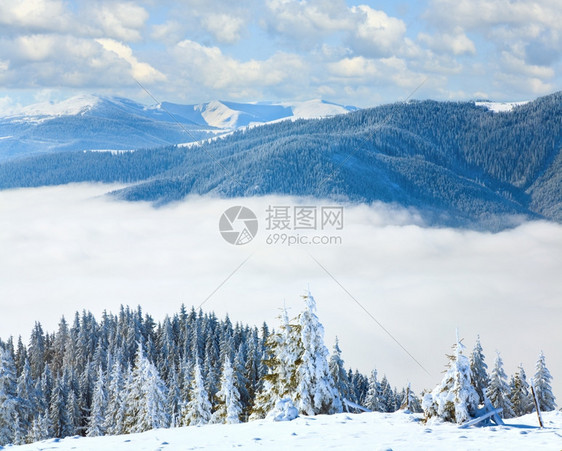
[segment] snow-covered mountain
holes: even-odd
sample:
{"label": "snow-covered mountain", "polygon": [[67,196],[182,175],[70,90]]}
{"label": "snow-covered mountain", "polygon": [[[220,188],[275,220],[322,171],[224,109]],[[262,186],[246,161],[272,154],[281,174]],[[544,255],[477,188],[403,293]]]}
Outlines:
{"label": "snow-covered mountain", "polygon": [[[85,106],[78,115],[61,117],[37,123],[34,138],[45,126],[54,127],[60,120],[60,129],[54,128],[56,145],[60,146],[60,135],[66,132],[82,139],[71,146],[75,149],[91,138],[93,149],[110,149],[117,141],[127,149],[154,147],[150,150],[113,154],[96,152],[70,152],[0,162],[0,189],[87,181],[135,183],[117,194],[124,199],[165,203],[179,200],[190,194],[213,194],[230,197],[275,194],[342,198],[362,202],[383,201],[420,209],[429,223],[497,229],[515,224],[522,217],[542,217],[562,222],[562,154],[561,141],[562,93],[555,93],[501,113],[474,102],[453,102],[417,101],[361,110],[316,121],[279,121],[286,115],[308,117],[341,111],[340,107],[322,102],[310,102],[291,106],[280,104],[241,104],[218,102],[196,106],[164,104],[159,107],[145,107],[126,100],[101,101],[92,107]],[[186,142],[191,135],[208,138],[220,135],[224,139],[208,139],[196,146],[158,147],[154,143]],[[170,112],[190,130],[188,137],[166,112]],[[233,126],[248,126],[245,133],[226,133]],[[100,105],[104,105],[104,115],[97,117]],[[263,127],[251,127],[252,123],[266,123]],[[26,145],[25,139],[18,139],[18,146]],[[11,131],[2,132],[0,136],[14,135]],[[3,139],[0,146],[12,140]],[[163,130],[170,134],[163,139]]]}
{"label": "snow-covered mountain", "polygon": [[43,102],[8,111],[0,112],[0,160],[37,153],[46,153],[54,151],[72,151],[106,149],[117,150],[128,150],[197,141],[248,126],[274,122],[285,119],[316,118],[346,113],[356,109],[318,100],[290,103],[241,103],[216,101],[195,105],[185,105],[166,102],[155,105],[145,105],[126,98],[91,95],[81,95],[59,102]]}

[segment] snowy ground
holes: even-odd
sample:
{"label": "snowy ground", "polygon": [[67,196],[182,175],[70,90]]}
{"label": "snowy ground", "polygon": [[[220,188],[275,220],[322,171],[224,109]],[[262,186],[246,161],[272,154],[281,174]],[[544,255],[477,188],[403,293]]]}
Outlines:
{"label": "snowy ground", "polygon": [[509,426],[460,429],[455,424],[441,424],[425,425],[418,421],[420,416],[399,412],[391,414],[374,413],[354,414],[341,414],[329,416],[301,417],[291,422],[277,422],[258,421],[237,425],[213,425],[154,430],[139,434],[109,437],[53,439],[30,445],[6,448],[12,450],[136,450],[153,450],[240,449],[285,450],[291,449],[402,450],[475,450],[479,449],[508,450],[562,450],[562,411],[543,414],[545,429],[538,429],[536,415],[532,414],[516,419],[507,420]]}

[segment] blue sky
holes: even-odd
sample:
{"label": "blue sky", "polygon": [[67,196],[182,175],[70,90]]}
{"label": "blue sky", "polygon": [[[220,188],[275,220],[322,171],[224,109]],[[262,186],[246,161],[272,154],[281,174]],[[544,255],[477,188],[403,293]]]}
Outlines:
{"label": "blue sky", "polygon": [[394,2],[386,1],[302,0],[183,0],[169,1],[3,0],[0,4],[0,108],[46,100],[57,100],[81,93],[94,93],[125,96],[147,103],[154,103],[136,83],[136,78],[159,99],[187,103],[198,103],[214,99],[243,101],[323,99],[363,107],[405,99],[423,82],[413,97],[460,100],[482,98],[497,100],[527,100],[561,89],[562,13],[558,0],[435,0]]}

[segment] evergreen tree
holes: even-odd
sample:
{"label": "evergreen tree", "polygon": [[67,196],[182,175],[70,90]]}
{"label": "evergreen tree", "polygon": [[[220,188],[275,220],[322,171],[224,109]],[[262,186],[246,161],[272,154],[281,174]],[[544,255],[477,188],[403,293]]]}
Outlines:
{"label": "evergreen tree", "polygon": [[270,371],[262,378],[262,388],[255,400],[250,420],[265,418],[270,411],[274,409],[278,400],[288,397],[293,398],[297,389],[298,379],[296,363],[301,357],[303,353],[300,337],[300,325],[290,324],[286,309],[283,309],[280,316],[281,324],[279,332],[269,334],[266,340],[266,357],[263,361]]}
{"label": "evergreen tree", "polygon": [[176,368],[172,368],[168,375],[169,382],[168,385],[168,399],[167,403],[168,407],[168,411],[170,419],[170,427],[176,427],[180,424],[181,420],[181,389],[178,376],[179,372]]}
{"label": "evergreen tree", "polygon": [[49,414],[47,410],[43,412],[38,414],[34,419],[30,430],[27,436],[26,441],[29,443],[37,442],[52,437],[53,432],[51,426],[49,419]]}
{"label": "evergreen tree", "polygon": [[334,382],[330,373],[327,360],[328,351],[324,344],[324,329],[315,313],[316,309],[316,302],[309,292],[304,298],[306,306],[305,310],[298,316],[297,323],[300,327],[300,340],[303,352],[297,365],[297,373],[298,383],[294,400],[299,412],[308,415],[337,413],[342,411],[342,405],[340,395],[335,387]]}
{"label": "evergreen tree", "polygon": [[0,446],[13,443],[16,435],[15,421],[18,414],[17,387],[16,370],[15,362],[9,350],[4,348],[0,345]]}
{"label": "evergreen tree", "polygon": [[235,424],[240,422],[240,416],[242,412],[242,407],[240,401],[240,396],[237,388],[235,385],[235,380],[232,366],[228,355],[225,355],[224,363],[222,371],[221,384],[220,390],[217,394],[218,402],[218,408],[213,415],[213,422],[218,423]]}
{"label": "evergreen tree", "polygon": [[69,388],[64,378],[60,377],[56,381],[52,392],[49,413],[49,423],[55,437],[62,438],[73,434],[73,428],[70,422],[69,414],[67,409],[68,405],[68,396]]}
{"label": "evergreen tree", "polygon": [[199,360],[197,357],[193,369],[193,375],[191,387],[191,399],[185,406],[182,413],[182,425],[186,426],[207,424],[211,419],[211,406],[207,392],[205,388],[200,366]]}
{"label": "evergreen tree", "polygon": [[534,405],[531,396],[529,385],[526,379],[526,374],[521,364],[514,376],[510,384],[510,400],[512,404],[513,411],[515,416],[520,416],[532,412]]}
{"label": "evergreen tree", "polygon": [[132,433],[145,431],[156,428],[164,428],[169,426],[169,417],[166,403],[167,399],[167,390],[154,365],[145,357],[142,345],[139,342],[135,363],[127,389],[126,408],[124,419],[124,426],[125,432]]}
{"label": "evergreen tree", "polygon": [[537,361],[535,373],[533,380],[533,385],[541,411],[550,411],[555,410],[556,406],[555,398],[552,392],[551,385],[552,376],[545,363],[545,357],[542,350]]}
{"label": "evergreen tree", "polygon": [[362,374],[356,369],[352,374],[350,369],[348,376],[351,382],[352,387],[354,395],[354,401],[363,406],[366,402],[366,399],[369,387],[369,379]]}
{"label": "evergreen tree", "polygon": [[384,374],[380,384],[379,400],[382,411],[383,412],[391,413],[397,410],[395,396],[386,376]]}
{"label": "evergreen tree", "polygon": [[[247,420],[250,415],[252,406],[250,402],[250,397],[247,388],[248,382],[244,372],[245,365],[244,348],[244,343],[240,343],[240,344],[233,363],[233,368],[235,380],[235,384],[238,389],[240,395],[240,399],[243,409],[242,418]],[[263,382],[263,376],[262,378],[262,384]]]}
{"label": "evergreen tree", "polygon": [[98,368],[98,374],[95,386],[91,410],[86,435],[90,437],[104,436],[105,432],[105,417],[107,410],[107,398],[104,372],[100,364]]}
{"label": "evergreen tree", "polygon": [[503,362],[498,351],[493,370],[492,370],[490,377],[490,382],[486,391],[486,395],[495,407],[503,409],[500,415],[503,418],[510,418],[514,416],[512,405],[510,399],[510,393],[509,386],[507,382],[507,377],[503,368]]}
{"label": "evergreen tree", "polygon": [[76,397],[75,390],[71,388],[68,395],[67,400],[67,405],[68,417],[69,425],[72,430],[72,436],[82,432],[82,418],[80,412],[80,408],[77,395]]}
{"label": "evergreen tree", "polygon": [[472,374],[472,384],[479,396],[479,404],[484,404],[484,396],[490,381],[487,371],[487,366],[480,341],[480,337],[478,336],[475,346],[470,357],[470,367]]}
{"label": "evergreen tree", "polygon": [[[344,366],[344,362],[341,357],[341,350],[339,347],[338,337],[336,339],[331,357],[329,363],[330,373],[334,382],[335,387],[338,391],[342,400],[353,401],[354,397],[352,391],[351,384]],[[344,409],[348,412],[348,408],[344,401]]]}
{"label": "evergreen tree", "polygon": [[369,384],[367,394],[365,399],[364,406],[368,409],[372,411],[382,412],[386,411],[386,407],[381,403],[380,394],[381,396],[381,388],[380,384],[377,379],[377,373],[376,369],[371,372],[369,379]]}
{"label": "evergreen tree", "polygon": [[33,419],[38,408],[38,397],[34,382],[31,376],[31,371],[28,359],[26,357],[23,363],[21,372],[17,382],[18,410],[21,428],[26,431],[28,431],[32,424]]}
{"label": "evergreen tree", "polygon": [[400,408],[408,411],[412,413],[420,413],[424,411],[421,407],[421,403],[411,388],[411,384],[409,383],[406,389],[402,391],[401,396],[402,401],[401,402]]}
{"label": "evergreen tree", "polygon": [[470,364],[469,359],[463,355],[464,346],[457,336],[457,342],[454,348],[454,354],[449,357],[449,362],[448,369],[442,381],[432,392],[425,395],[422,402],[422,407],[427,419],[436,416],[446,421],[454,422],[461,424],[472,418],[476,413],[479,399],[478,394],[472,384]]}
{"label": "evergreen tree", "polygon": [[107,393],[107,409],[105,417],[105,422],[103,426],[108,435],[118,435],[124,433],[124,423],[126,406],[125,403],[125,383],[120,358],[116,358],[111,369]]}
{"label": "evergreen tree", "polygon": [[33,379],[38,379],[43,373],[46,361],[45,354],[45,336],[41,324],[36,322],[31,335],[30,344],[28,352],[32,375]]}

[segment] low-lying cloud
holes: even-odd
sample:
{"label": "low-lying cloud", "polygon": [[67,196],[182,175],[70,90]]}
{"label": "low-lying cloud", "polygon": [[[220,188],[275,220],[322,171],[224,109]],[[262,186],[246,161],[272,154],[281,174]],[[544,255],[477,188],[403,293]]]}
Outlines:
{"label": "low-lying cloud", "polygon": [[[284,231],[267,230],[267,206],[331,206],[334,202],[273,197],[245,199],[222,199],[195,197],[157,209],[146,203],[124,203],[101,196],[113,188],[106,185],[68,185],[70,186],[0,191],[0,336],[4,339],[21,334],[26,343],[35,320],[40,320],[45,330],[54,331],[62,314],[71,319],[75,310],[88,309],[99,315],[104,309],[117,312],[121,304],[139,305],[158,320],[177,311],[181,303],[214,311],[221,317],[228,312],[232,320],[259,325],[264,320],[274,327],[280,306],[286,305],[293,316],[302,308],[300,296],[309,286],[318,303],[318,313],[326,328],[326,342],[330,349],[337,334],[346,364],[366,372],[376,368],[399,387],[411,381],[415,389],[430,388],[439,381],[457,328],[470,351],[479,333],[490,368],[493,364],[496,349],[502,353],[508,375],[522,362],[529,376],[533,374],[536,358],[542,349],[554,378],[555,392],[562,397],[562,358],[559,354],[562,287],[562,225],[536,221],[496,234],[460,230],[422,227],[416,213],[381,205],[344,207],[344,227],[309,232],[290,230],[290,235],[339,237],[342,243],[327,245],[295,245],[271,244],[272,234]],[[222,212],[234,205],[245,205],[256,213],[259,223],[258,235],[248,245],[234,246],[222,239],[217,226]],[[333,279],[337,279],[432,375],[427,376],[345,292]],[[250,257],[215,294],[209,296],[246,258]]]}

